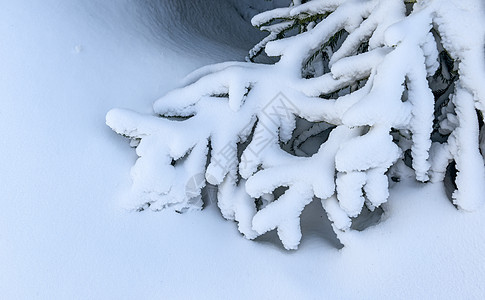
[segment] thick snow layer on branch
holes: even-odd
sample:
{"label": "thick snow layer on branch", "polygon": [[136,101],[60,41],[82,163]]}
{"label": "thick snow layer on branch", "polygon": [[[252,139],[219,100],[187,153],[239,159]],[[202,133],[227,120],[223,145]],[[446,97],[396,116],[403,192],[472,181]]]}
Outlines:
{"label": "thick snow layer on branch", "polygon": [[[457,190],[453,194],[454,203],[462,209],[469,211],[473,211],[483,204],[483,198],[485,194],[485,168],[483,162],[483,158],[479,150],[479,131],[476,112],[473,106],[473,99],[471,94],[459,85],[457,91],[453,98],[456,108],[457,116],[459,119],[459,125],[450,138],[450,142],[451,152],[456,162],[458,171],[456,179]],[[476,184],[481,182],[483,184]]]}
{"label": "thick snow layer on branch", "polygon": [[[463,86],[471,92],[476,103],[477,108],[484,112],[485,108],[485,75],[485,17],[484,19],[485,10],[483,1],[479,0],[459,1],[447,1],[441,0],[434,4],[435,14],[434,21],[440,33],[443,45],[454,59],[460,63],[460,73]],[[456,14],[457,10],[462,13]]]}

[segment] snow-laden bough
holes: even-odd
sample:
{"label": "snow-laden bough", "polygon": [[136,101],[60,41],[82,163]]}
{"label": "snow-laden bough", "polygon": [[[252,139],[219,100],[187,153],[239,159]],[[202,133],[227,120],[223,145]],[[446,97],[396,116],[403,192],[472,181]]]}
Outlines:
{"label": "snow-laden bough", "polygon": [[[451,198],[458,208],[469,211],[476,209],[485,201],[485,183],[483,117],[485,106],[485,6],[480,0],[440,0],[414,1],[392,0],[314,0],[303,3],[294,0],[290,6],[265,12],[254,17],[252,23],[270,34],[251,50],[247,62],[230,62],[205,67],[189,75],[183,87],[170,92],[154,103],[155,115],[145,115],[122,109],[114,109],[107,114],[107,124],[115,131],[133,140],[139,158],[132,170],[134,208],[159,210],[168,207],[182,210],[202,208],[201,193],[207,183],[218,186],[217,204],[225,218],[237,221],[240,232],[250,239],[275,229],[286,249],[297,249],[301,239],[300,218],[303,209],[315,199],[320,199],[337,233],[351,230],[352,221],[364,209],[374,210],[388,200],[390,178],[398,180],[404,168],[413,169],[416,180],[440,182],[455,168],[456,177],[451,179],[456,188]],[[252,62],[263,49],[267,55],[281,58],[274,64],[260,64]],[[316,142],[313,152],[307,149]]]}

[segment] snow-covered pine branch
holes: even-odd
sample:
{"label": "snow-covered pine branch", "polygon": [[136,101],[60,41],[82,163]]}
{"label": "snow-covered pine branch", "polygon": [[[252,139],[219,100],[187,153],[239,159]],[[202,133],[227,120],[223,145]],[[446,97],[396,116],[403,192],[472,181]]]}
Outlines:
{"label": "snow-covered pine branch", "polygon": [[[201,208],[200,195],[205,182],[218,186],[218,204],[225,218],[236,220],[242,233],[251,239],[275,228],[286,249],[296,249],[300,241],[300,214],[314,198],[320,199],[337,232],[350,230],[352,218],[357,217],[365,206],[372,211],[387,201],[389,176],[402,177],[405,157],[419,181],[442,181],[451,162],[455,162],[457,171],[453,201],[460,209],[473,210],[485,200],[485,167],[481,150],[485,148],[485,134],[480,135],[485,107],[485,9],[481,0],[436,0],[411,2],[400,0],[313,0],[302,4],[295,0],[290,7],[268,11],[254,17],[252,23],[270,34],[250,52],[250,60],[263,49],[270,55],[281,59],[273,65],[233,62],[205,67],[188,76],[184,87],[172,91],[155,102],[153,116],[117,109],[109,112],[106,123],[118,133],[138,141],[137,152],[139,158],[132,170],[135,208]],[[186,183],[202,174],[204,179],[195,191],[187,192]],[[313,152],[303,149],[311,143],[318,143]],[[296,24],[299,28],[296,33],[290,31]]]}

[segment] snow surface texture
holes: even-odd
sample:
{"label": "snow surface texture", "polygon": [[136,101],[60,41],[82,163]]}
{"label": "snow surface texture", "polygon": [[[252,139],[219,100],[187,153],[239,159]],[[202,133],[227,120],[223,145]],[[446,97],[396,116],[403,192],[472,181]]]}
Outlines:
{"label": "snow surface texture", "polygon": [[[345,249],[337,250],[331,229],[317,201],[303,210],[302,225],[303,238],[298,252],[283,251],[267,234],[253,242],[242,239],[232,223],[224,221],[215,205],[210,205],[201,213],[181,215],[169,210],[156,213],[130,213],[120,209],[119,199],[130,189],[129,169],[137,157],[121,138],[104,125],[105,114],[111,107],[123,107],[149,112],[153,99],[175,87],[185,74],[202,65],[228,59],[243,59],[245,48],[240,50],[242,56],[230,55],[234,45],[225,52],[227,57],[218,58],[219,46],[209,48],[161,42],[161,36],[168,40],[169,34],[157,33],[156,37],[146,29],[143,10],[136,1],[53,0],[37,1],[1,1],[0,20],[0,145],[0,299],[353,299],[482,299],[484,294],[485,212],[482,208],[471,214],[456,210],[448,201],[441,184],[420,185],[405,180],[391,191],[383,220],[379,225],[358,233],[349,232]],[[179,19],[167,13],[163,18],[169,23],[178,24]],[[186,40],[197,39],[189,30],[179,32]],[[210,26],[210,20],[199,18],[197,22]],[[223,16],[234,17],[233,11],[226,11]]]}
{"label": "snow surface texture", "polygon": [[[479,142],[479,124],[483,123],[485,68],[485,16],[482,1],[419,1],[412,7],[399,0],[340,1],[314,0],[268,11],[255,16],[251,23],[271,33],[249,53],[251,61],[263,47],[269,56],[281,58],[275,65],[231,62],[205,67],[187,76],[183,87],[169,92],[154,103],[155,117],[119,109],[110,111],[106,119],[109,126],[118,133],[134,140],[138,159],[132,170],[133,186],[133,207],[140,210],[148,208],[155,210],[172,207],[179,211],[202,208],[201,196],[206,182],[218,187],[217,201],[224,217],[238,222],[239,230],[250,240],[275,228],[286,249],[296,249],[301,241],[300,216],[303,210],[315,197],[320,199],[338,234],[351,229],[352,219],[367,209],[373,211],[387,201],[389,194],[388,173],[397,180],[406,174],[403,157],[406,150],[412,159],[411,167],[418,182],[442,181],[450,162],[455,161],[457,172],[452,202],[462,210],[473,211],[483,204],[485,192],[485,168]],[[446,51],[456,63],[456,76],[443,104],[436,105],[434,91],[428,79],[445,72],[439,56]],[[308,139],[294,134],[301,120],[315,124],[308,131],[328,132],[317,152],[312,156],[295,146],[290,154],[283,144],[301,144]],[[431,139],[436,127],[450,131],[440,141]],[[278,39],[282,32],[299,25],[300,34]],[[436,108],[445,110],[439,113],[435,121]],[[333,38],[338,46],[329,46]],[[456,9],[463,10],[457,18]]]}

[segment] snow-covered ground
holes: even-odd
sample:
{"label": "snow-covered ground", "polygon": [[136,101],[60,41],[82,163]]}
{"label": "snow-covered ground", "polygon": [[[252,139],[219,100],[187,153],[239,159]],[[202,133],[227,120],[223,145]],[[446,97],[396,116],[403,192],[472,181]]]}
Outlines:
{"label": "snow-covered ground", "polygon": [[137,0],[104,1],[100,0],[80,0],[12,1],[0,0],[0,135],[0,299],[97,299],[252,298],[283,299],[301,298],[318,299],[326,298],[477,299],[485,297],[485,208],[473,213],[458,212],[446,198],[441,185],[420,185],[406,180],[393,189],[383,222],[362,232],[353,232],[345,237],[345,246],[341,251],[319,203],[310,206],[304,213],[303,240],[298,251],[287,252],[270,235],[253,242],[241,237],[234,223],[224,221],[214,204],[199,212],[180,215],[172,211],[134,213],[125,211],[121,200],[130,187],[129,170],[137,156],[123,138],[115,135],[104,123],[106,112],[113,107],[124,107],[149,112],[153,101],[172,88],[190,71],[205,64],[232,59],[243,59],[245,52],[260,36],[240,19],[234,26],[220,26],[238,18],[233,1],[158,1],[159,6],[147,9],[147,1]]}

